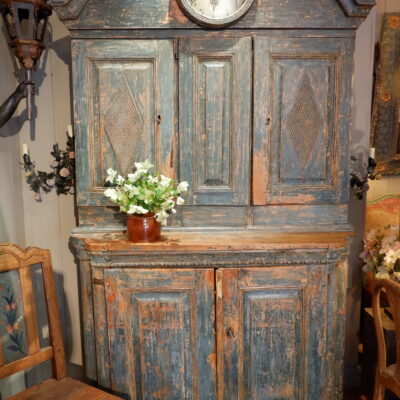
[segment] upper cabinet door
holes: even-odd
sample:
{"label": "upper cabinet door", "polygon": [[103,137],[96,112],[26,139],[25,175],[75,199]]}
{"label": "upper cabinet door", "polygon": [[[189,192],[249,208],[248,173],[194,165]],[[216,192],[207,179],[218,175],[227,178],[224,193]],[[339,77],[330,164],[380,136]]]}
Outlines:
{"label": "upper cabinet door", "polygon": [[255,43],[254,130],[253,189],[254,205],[277,204],[299,204],[329,202],[346,202],[348,197],[348,154],[350,130],[352,62],[352,39],[330,38],[257,38]]}
{"label": "upper cabinet door", "polygon": [[74,41],[73,53],[75,114],[78,158],[77,163],[78,205],[105,205],[108,201],[103,197],[104,183],[107,169],[111,167],[123,175],[130,172],[135,161],[143,161],[147,158],[154,162],[158,171],[169,176],[174,177],[173,160],[174,117],[174,68],[173,45],[171,41],[121,40]]}
{"label": "upper cabinet door", "polygon": [[180,144],[180,179],[190,182],[190,190],[186,198],[188,204],[211,205],[249,205],[250,169],[249,165],[251,122],[251,96],[252,74],[251,69],[252,59],[250,38],[243,39],[181,40],[179,48],[179,105],[180,115],[179,122]]}

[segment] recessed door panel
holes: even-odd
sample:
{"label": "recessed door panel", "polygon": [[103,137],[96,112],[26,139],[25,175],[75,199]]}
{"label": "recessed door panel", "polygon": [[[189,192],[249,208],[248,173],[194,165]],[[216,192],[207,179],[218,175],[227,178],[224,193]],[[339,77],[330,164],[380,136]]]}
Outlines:
{"label": "recessed door panel", "polygon": [[180,117],[180,178],[191,183],[186,203],[207,205],[226,204],[240,205],[249,203],[249,180],[250,174],[249,161],[251,98],[251,41],[248,37],[242,39],[188,40],[180,41],[179,51],[180,55],[179,85]]}
{"label": "recessed door panel", "polygon": [[345,116],[349,116],[351,105],[346,96],[350,96],[352,65],[349,49],[351,43],[348,39],[278,38],[256,38],[255,43],[254,131],[253,186],[254,205],[279,204],[295,204],[345,202],[347,197],[349,125]]}
{"label": "recessed door panel", "polygon": [[79,205],[107,205],[107,200],[103,195],[106,170],[111,167],[123,175],[131,172],[135,162],[148,159],[155,164],[157,171],[174,178],[174,116],[175,112],[174,101],[175,79],[173,49],[172,41],[164,40],[154,41],[148,40],[108,40],[90,41],[74,41],[74,52],[78,55],[74,59],[75,123],[77,142],[77,184]]}
{"label": "recessed door panel", "polygon": [[214,399],[216,388],[215,367],[214,292],[214,274],[212,270],[187,271],[171,270],[116,270],[105,271],[107,323],[110,346],[111,384],[113,390],[130,396],[131,399],[167,399],[180,400],[203,399]]}
{"label": "recessed door panel", "polygon": [[[327,378],[327,345],[325,335],[325,328],[321,321],[326,314],[327,278],[323,278],[320,267],[279,267],[217,270],[217,327],[218,369],[218,399],[223,400],[233,399],[246,400],[272,400],[281,399],[294,400],[325,399],[324,384]],[[319,381],[315,383],[316,375]]]}

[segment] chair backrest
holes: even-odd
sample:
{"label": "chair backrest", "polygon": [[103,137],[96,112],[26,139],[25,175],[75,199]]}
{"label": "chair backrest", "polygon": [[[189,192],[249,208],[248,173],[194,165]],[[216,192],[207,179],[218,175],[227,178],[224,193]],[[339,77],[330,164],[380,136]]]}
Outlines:
{"label": "chair backrest", "polygon": [[[0,379],[15,373],[32,367],[48,360],[52,362],[53,375],[57,380],[66,377],[66,369],[64,349],[62,340],[61,327],[57,304],[56,290],[51,262],[50,251],[31,247],[24,250],[15,245],[7,243],[0,243]],[[38,326],[32,278],[32,266],[37,264],[41,266],[49,331],[50,347],[40,348]]]}
{"label": "chair backrest", "polygon": [[400,284],[387,279],[378,279],[372,285],[372,303],[374,319],[378,348],[378,357],[377,368],[380,373],[385,372],[387,368],[386,353],[386,347],[383,330],[380,309],[380,296],[383,289],[389,302],[395,328],[396,338],[396,358],[395,379],[397,380],[400,376]]}

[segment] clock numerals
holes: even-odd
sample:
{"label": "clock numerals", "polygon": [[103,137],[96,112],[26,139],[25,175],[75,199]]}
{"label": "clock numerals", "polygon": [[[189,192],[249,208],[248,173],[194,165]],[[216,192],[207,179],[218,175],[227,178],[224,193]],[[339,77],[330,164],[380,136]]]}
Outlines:
{"label": "clock numerals", "polygon": [[223,26],[231,24],[237,20],[248,11],[254,1],[255,0],[178,0],[184,10],[190,18],[203,25],[214,26]]}

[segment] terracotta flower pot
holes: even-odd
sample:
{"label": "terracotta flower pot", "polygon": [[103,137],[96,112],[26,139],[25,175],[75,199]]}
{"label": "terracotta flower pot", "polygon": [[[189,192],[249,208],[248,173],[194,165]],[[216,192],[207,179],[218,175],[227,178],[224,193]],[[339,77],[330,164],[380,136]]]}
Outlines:
{"label": "terracotta flower pot", "polygon": [[161,224],[157,222],[155,216],[151,213],[146,214],[135,214],[131,216],[128,216],[127,225],[127,237],[129,241],[134,242],[152,242],[156,241],[160,239],[161,231]]}

